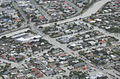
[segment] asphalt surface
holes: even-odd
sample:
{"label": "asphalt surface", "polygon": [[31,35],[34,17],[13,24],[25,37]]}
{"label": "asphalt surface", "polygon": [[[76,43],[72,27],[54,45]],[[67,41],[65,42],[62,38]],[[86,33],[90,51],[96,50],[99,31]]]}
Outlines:
{"label": "asphalt surface", "polygon": [[[94,65],[88,60],[83,56],[79,56],[77,51],[72,51],[71,49],[67,48],[67,45],[59,44],[61,43],[57,42],[55,38],[51,38],[47,35],[43,36],[44,40],[45,39],[52,44],[53,44],[53,47],[56,48],[61,48],[67,53],[73,56],[77,57],[78,55],[78,59],[79,58],[85,61],[87,64],[89,66],[95,70],[95,73],[101,72],[109,77],[109,79],[114,79],[118,78],[119,79],[120,78],[117,74],[116,76],[116,73],[119,74],[118,72],[114,70],[110,70],[102,68],[104,69],[102,70]],[[84,13],[81,15],[68,19],[56,22],[58,23],[56,24],[59,24],[72,21],[76,19],[82,18],[90,16],[98,11],[106,2],[111,1],[109,0],[102,0],[98,2],[97,2],[92,6]],[[120,39],[120,37],[119,36],[112,33],[109,33],[104,30],[97,27],[93,28],[96,30],[98,30],[108,36],[113,36],[119,39]],[[16,66],[17,67],[21,65],[22,64],[25,64],[25,61],[24,61],[20,64],[21,63],[14,63],[6,60],[0,59],[1,61],[11,63],[13,67]],[[32,30],[37,32],[38,34],[43,35],[45,35],[40,31],[36,29],[38,28],[31,27]],[[50,25],[50,23],[43,25],[42,26],[46,27]],[[41,55],[41,53],[37,52],[39,53],[34,56],[31,57],[38,57],[36,56]],[[115,76],[116,77],[111,77],[111,74]],[[53,78],[52,79],[57,79],[55,78],[57,77],[51,77]],[[31,58],[26,58],[26,60],[28,60]],[[70,53],[73,52],[74,52],[74,54]],[[51,79],[52,78],[49,78],[47,79]]]}
{"label": "asphalt surface", "polygon": [[22,17],[24,18],[25,22],[28,22],[28,18],[27,20],[26,15],[23,11],[18,5],[15,0],[12,0],[12,3],[15,9],[18,10]]}
{"label": "asphalt surface", "polygon": [[83,14],[76,16],[72,18],[67,19],[60,21],[46,24],[40,25],[44,27],[45,27],[53,25],[55,23],[60,24],[73,21],[80,18],[83,18],[91,16],[91,15],[96,13],[103,5],[112,0],[101,0],[95,3],[90,7],[89,6],[88,10],[86,10]]}
{"label": "asphalt surface", "polygon": [[81,13],[82,9],[83,8],[80,8],[76,5],[68,0],[65,0],[68,4],[77,10],[77,11],[78,12],[73,15],[74,16]]}
{"label": "asphalt surface", "polygon": [[34,4],[36,8],[40,11],[43,16],[46,16],[44,17],[50,21],[52,18],[48,13],[47,15],[47,12],[43,10],[40,6],[40,5],[37,4],[35,0],[30,0],[31,3]]}
{"label": "asphalt surface", "polygon": [[[70,21],[73,21],[80,18],[84,18],[85,17],[91,16],[94,13],[96,13],[104,4],[112,0],[102,0],[95,3],[95,4],[93,4],[93,6],[91,6],[88,10],[82,14],[78,16],[75,16],[75,17],[69,19],[63,20],[62,21],[54,22],[53,23],[44,24],[39,26],[47,27],[47,26],[53,26],[54,25],[54,23],[57,23],[57,24],[62,24],[62,23],[70,22]],[[19,7],[18,10],[20,11],[23,17],[25,17],[25,15]],[[7,32],[1,35],[1,36],[6,36],[8,32]],[[33,0],[30,0],[36,4]],[[14,3],[14,7],[16,3],[15,2],[13,2]],[[27,19],[25,18],[27,22]],[[14,32],[16,32],[15,30]],[[14,0],[13,0],[14,1]],[[16,6],[17,7],[17,6]],[[39,7],[38,7],[39,8]],[[17,9],[17,8],[16,8]],[[23,29],[24,30],[24,29]]]}

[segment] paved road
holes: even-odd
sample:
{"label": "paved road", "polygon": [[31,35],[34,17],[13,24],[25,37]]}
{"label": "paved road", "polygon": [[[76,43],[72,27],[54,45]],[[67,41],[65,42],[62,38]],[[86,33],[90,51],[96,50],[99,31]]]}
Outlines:
{"label": "paved road", "polygon": [[99,1],[94,4],[92,4],[94,5],[89,8],[88,9],[87,11],[80,15],[72,18],[67,19],[60,21],[46,24],[40,26],[46,27],[54,24],[55,23],[60,24],[72,21],[76,20],[76,19],[88,17],[95,13],[105,4],[110,1],[112,0],[101,0]]}
{"label": "paved road", "polygon": [[19,64],[14,62],[3,59],[0,58],[0,61],[3,62],[10,63],[11,65],[11,67],[15,67],[20,65]]}
{"label": "paved road", "polygon": [[[102,0],[96,3],[83,14],[79,16],[69,19],[63,21],[59,21],[57,22],[58,24],[72,21],[76,19],[83,18],[89,16],[93,13],[94,13],[99,10],[100,7],[101,9],[102,5],[103,5],[107,2],[111,0]],[[66,47],[68,46],[61,44],[56,41],[56,39],[52,38],[50,38],[50,37],[46,35],[47,36],[42,37],[47,40],[49,40],[47,41],[54,45],[55,48],[61,48],[67,53],[73,56],[78,56],[77,52],[78,54],[78,52],[73,51]],[[120,39],[120,37],[118,37],[113,34],[106,33],[106,31],[102,29],[100,29],[96,27],[95,26],[95,30],[100,30],[98,31],[102,32],[107,35],[114,36],[119,39]],[[89,62],[89,60],[88,60],[84,57],[79,57],[82,59],[90,66],[93,68],[93,66],[96,67],[94,65]],[[110,74],[115,73],[113,71],[105,70],[103,72],[102,70],[103,73],[110,76],[109,74]],[[101,70],[96,68],[94,69],[99,72],[100,71],[101,72]],[[41,32],[36,31],[38,32],[36,33],[39,33],[41,36]],[[74,52],[75,55],[74,55],[70,52]],[[114,74],[113,74],[114,76],[120,78]],[[44,25],[47,26],[49,26],[49,24]],[[21,63],[24,64],[24,63],[25,62]],[[35,28],[34,30],[36,30]]]}
{"label": "paved road", "polygon": [[120,12],[116,12],[112,13],[107,13],[101,14],[97,14],[97,16],[102,15],[115,15],[119,13],[120,13]]}
{"label": "paved road", "polygon": [[81,13],[82,9],[83,8],[80,8],[76,5],[68,0],[65,0],[67,3],[75,9],[78,10],[76,11],[78,12],[73,15],[74,16]]}
{"label": "paved road", "polygon": [[16,8],[24,19],[26,23],[27,21],[28,23],[28,18],[27,20],[26,15],[20,7],[18,7],[18,4],[14,1],[16,0],[12,0],[12,5],[13,3],[14,8]]}
{"label": "paved road", "polygon": [[[94,30],[98,30],[99,31],[107,36],[111,36],[116,38],[119,39],[120,42],[120,34],[112,33],[110,33],[103,29],[99,28],[95,26],[94,25]],[[84,23],[88,25],[89,26],[91,26],[91,24],[83,22],[84,21],[80,21],[80,23]]]}
{"label": "paved road", "polygon": [[[84,17],[90,16],[91,14],[96,13],[104,4],[107,3],[108,1],[111,1],[111,0],[102,0],[97,2],[87,10],[86,12],[78,16],[68,19],[56,22],[57,24],[65,23],[65,22],[69,22],[80,18],[84,18]],[[52,25],[52,27],[55,22],[52,23],[48,23],[48,24],[40,25],[44,27],[51,26]],[[6,36],[7,35],[7,33],[9,33],[9,32],[6,32],[6,34],[4,33],[4,34],[2,34],[2,36]],[[23,14],[21,9],[18,7],[18,9],[21,12],[21,14]],[[17,5],[15,5],[17,3],[13,2],[14,5],[15,6],[17,7]],[[24,17],[25,15],[22,16],[27,20],[26,18]],[[34,2],[33,0],[30,0]],[[14,1],[14,0],[13,0]],[[35,4],[36,4],[36,3]],[[38,6],[39,7],[39,6]],[[24,29],[23,29],[24,30]],[[14,31],[15,32],[15,31]],[[10,35],[10,34],[9,35]],[[1,36],[1,35],[0,36]]]}
{"label": "paved road", "polygon": [[36,8],[40,11],[43,16],[50,21],[52,18],[51,16],[47,14],[47,12],[42,9],[36,2],[35,0],[30,0],[32,4],[34,4]]}
{"label": "paved road", "polygon": [[101,29],[97,27],[95,27],[95,30],[98,30],[103,33],[107,36],[111,36],[116,38],[119,39],[120,42],[120,37],[118,36],[114,33],[110,33],[106,31],[103,29]]}
{"label": "paved road", "polygon": [[14,35],[17,34],[24,32],[28,30],[30,30],[30,29],[26,27],[21,27],[23,28],[19,28],[12,30],[1,33],[0,34],[0,38],[4,36],[9,37]]}
{"label": "paved road", "polygon": [[[47,35],[43,37],[45,39],[50,42],[50,43],[54,45],[55,48],[61,48],[67,53],[73,56],[78,56],[78,51],[73,51],[68,48],[67,49],[67,44],[61,44],[55,40],[57,39],[55,38],[51,38]],[[114,73],[113,75],[116,77],[114,78],[119,78],[119,76],[117,76],[114,72],[116,72],[118,75],[119,73],[114,70],[114,71],[110,71],[106,69],[103,70],[105,71],[100,70],[102,69],[96,69],[98,68],[96,66],[90,63],[89,60],[88,60],[83,56],[81,57],[80,58],[86,62],[90,67],[93,67],[91,68],[95,67],[96,67],[97,68],[94,68],[96,71],[97,72],[101,72],[102,71],[102,73],[106,74],[110,79],[112,79],[110,77],[112,76],[110,74]],[[110,34],[104,30],[102,29],[98,29],[100,28],[96,27],[93,29],[98,30],[103,33],[107,36],[113,36],[119,39],[120,39],[120,37],[113,35],[115,34]],[[91,48],[96,48],[96,46],[95,46]],[[74,54],[73,54],[70,52],[74,52]],[[88,48],[85,48],[86,51]],[[87,25],[92,26],[90,24]],[[41,33],[40,32],[40,34],[41,34]]]}
{"label": "paved road", "polygon": [[[78,56],[78,52],[77,51],[73,51],[68,48],[67,49],[67,45],[64,45],[57,42],[56,39],[52,38],[50,38],[50,37],[46,35],[47,36],[42,37],[51,43],[52,44],[53,44],[55,48],[62,48],[66,53],[71,55],[74,56]],[[95,68],[95,65],[92,64],[88,61],[90,60],[87,60],[84,56],[80,56],[79,58],[85,61],[88,65],[89,66],[92,68],[93,68],[97,71],[95,72],[101,72],[105,74],[105,75],[109,75],[110,76],[108,73],[110,72],[108,71],[106,71],[106,72],[99,69]],[[70,53],[73,52],[75,54]],[[112,73],[111,71],[110,73]],[[87,48],[86,47],[86,49],[87,49]],[[117,75],[117,77],[118,77],[118,76]]]}

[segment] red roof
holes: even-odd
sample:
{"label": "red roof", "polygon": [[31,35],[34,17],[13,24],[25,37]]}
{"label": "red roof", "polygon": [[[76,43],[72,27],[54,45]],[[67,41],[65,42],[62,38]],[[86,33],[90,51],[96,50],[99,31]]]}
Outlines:
{"label": "red roof", "polygon": [[116,3],[120,3],[118,1],[114,1]]}
{"label": "red roof", "polygon": [[39,74],[36,76],[40,77],[43,77],[43,74]]}
{"label": "red roof", "polygon": [[64,2],[65,5],[67,2]]}
{"label": "red roof", "polygon": [[44,16],[40,16],[37,18],[42,19],[44,18]]}
{"label": "red roof", "polygon": [[21,21],[21,19],[16,19],[16,21]]}
{"label": "red roof", "polygon": [[63,53],[59,56],[67,56],[65,55],[67,54]]}
{"label": "red roof", "polygon": [[48,9],[48,11],[56,11],[56,9]]}
{"label": "red roof", "polygon": [[37,71],[39,69],[33,68],[32,71]]}
{"label": "red roof", "polygon": [[15,59],[15,57],[11,57],[8,59],[13,60]]}
{"label": "red roof", "polygon": [[87,68],[85,67],[81,68],[84,70]]}
{"label": "red roof", "polygon": [[40,73],[40,71],[34,71],[36,72],[32,72],[35,73]]}
{"label": "red roof", "polygon": [[104,43],[106,41],[103,40],[101,41],[98,42],[100,43]]}
{"label": "red roof", "polygon": [[30,44],[24,44],[24,46],[30,46]]}
{"label": "red roof", "polygon": [[90,22],[95,20],[89,19],[87,20]]}
{"label": "red roof", "polygon": [[71,10],[72,8],[73,7],[67,6],[66,8]]}

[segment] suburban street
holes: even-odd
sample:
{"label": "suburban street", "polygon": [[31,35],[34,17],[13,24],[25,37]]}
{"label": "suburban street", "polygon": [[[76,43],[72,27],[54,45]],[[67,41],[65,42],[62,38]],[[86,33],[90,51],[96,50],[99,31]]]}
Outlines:
{"label": "suburban street", "polygon": [[47,20],[48,18],[48,22],[49,21],[52,19],[50,15],[39,6],[36,2],[37,1],[31,0],[30,0],[32,4],[34,4],[36,8],[40,11],[42,15],[44,15]]}
{"label": "suburban street", "polygon": [[21,15],[24,19],[26,23],[28,22],[28,18],[27,20],[26,15],[23,11],[18,5],[15,0],[12,0],[12,3],[15,8],[19,11]]}
{"label": "suburban street", "polygon": [[[72,17],[72,18],[60,21],[51,23],[41,25],[39,25],[43,27],[52,26],[54,25],[54,23],[60,24],[68,22],[73,21],[77,19],[87,17],[95,13],[105,4],[111,0],[103,0],[99,1],[94,4],[92,4],[94,5],[89,8],[88,7],[88,11],[87,9],[83,14],[81,14],[78,16]],[[25,17],[25,15],[21,13],[23,17],[27,20]],[[1,36],[5,36],[5,32],[4,34]],[[20,10],[19,8],[20,12],[22,12],[21,9]],[[32,3],[32,0],[31,1]],[[34,4],[35,4],[35,3],[34,2]],[[39,7],[38,6],[38,8],[39,8]],[[24,29],[23,28],[23,30],[24,30]],[[15,30],[15,32],[16,32],[16,31]]]}
{"label": "suburban street", "polygon": [[77,10],[77,14],[76,12],[73,16],[80,14],[82,10],[82,8],[80,8],[68,0],[65,1],[71,6]]}
{"label": "suburban street", "polygon": [[[62,44],[58,43],[55,38],[51,38],[47,35],[44,36],[43,39],[47,39],[47,41],[49,41],[53,45],[54,48],[62,48],[67,53],[71,55],[76,57],[76,56],[79,56],[78,54],[78,51],[73,51],[67,47],[67,45]],[[86,62],[88,64],[88,66],[90,66],[92,68],[96,70],[96,74],[97,72],[101,72],[105,74],[109,77],[109,79],[112,79],[110,74],[112,74],[112,73],[116,72],[118,75],[119,73],[117,73],[117,71],[116,71],[115,70],[113,71],[112,69],[111,71],[108,70],[103,68],[103,70],[100,69],[101,69],[94,65],[89,62],[89,60],[86,59],[84,56],[77,57],[85,61],[84,62]],[[96,27],[94,28],[94,30],[98,30],[108,36],[114,36],[114,34],[110,34],[103,30],[103,29],[100,29]],[[35,32],[37,32],[38,34],[43,35],[43,33],[42,32],[38,32],[37,29],[34,29]],[[119,78],[119,76],[117,76],[116,74],[113,75],[115,76],[115,79]],[[90,48],[91,50],[92,48],[98,48],[96,46],[94,46]],[[90,49],[89,48],[85,48],[84,50]],[[118,37],[116,36],[116,38],[120,39],[120,37]],[[84,33],[85,33],[85,30]],[[73,52],[73,53],[70,52]],[[73,54],[73,53],[75,53]],[[89,24],[88,24],[89,25]],[[99,47],[99,46],[98,46]],[[92,74],[93,75],[93,74]]]}
{"label": "suburban street", "polygon": [[[94,64],[89,61],[91,60],[89,60],[84,56],[79,55],[78,52],[79,51],[74,51],[68,48],[67,46],[68,44],[62,44],[57,41],[56,38],[52,38],[48,35],[45,35],[40,28],[35,26],[35,23],[31,23],[27,24],[28,20],[26,17],[25,13],[23,12],[21,8],[18,7],[15,1],[16,0],[13,0],[13,3],[12,3],[16,9],[18,9],[20,13],[24,19],[26,23],[26,24],[21,25],[24,27],[18,28],[16,29],[11,31],[5,32],[0,34],[0,38],[4,36],[5,36],[9,37],[19,33],[24,32],[28,30],[31,30],[38,35],[39,35],[44,39],[45,39],[51,44],[52,44],[53,49],[54,48],[59,48],[63,49],[66,54],[67,52],[67,54],[82,60],[86,63],[88,67],[93,68],[91,69],[95,72],[89,74],[91,75],[91,76],[99,72],[100,73],[104,74],[104,75],[108,76],[109,79],[119,79],[120,77],[120,76],[117,75],[118,74],[120,75],[120,73],[117,71],[113,69],[109,70],[111,69],[106,69],[103,67],[94,65]],[[103,5],[112,0],[101,0],[97,2],[90,7],[83,13],[77,16],[67,19],[56,22],[40,25],[40,26],[45,27],[51,26],[52,27],[55,23],[60,24],[61,24],[65,23],[80,19],[81,18],[83,18],[91,16],[91,15],[96,13]],[[9,61],[8,60],[0,59],[0,61],[8,63],[10,63],[12,67],[17,67],[15,68],[19,67],[18,68],[23,65],[25,65],[26,61],[28,61],[32,58],[36,58],[42,55],[47,52],[48,52],[48,50],[44,50],[46,51],[38,52],[34,55],[33,55],[30,57],[26,57],[23,61],[18,63]],[[94,27],[94,30],[97,30],[104,34],[104,35],[94,37],[90,38],[88,38],[89,40],[95,38],[99,38],[103,36],[111,36],[116,38],[120,40],[120,35],[118,34],[111,33],[107,32],[104,30],[97,27]],[[37,9],[41,12],[42,12],[42,16],[43,15],[49,20],[51,20],[51,16],[49,16],[49,14],[42,9],[34,0],[30,0],[32,4],[34,4]],[[66,0],[66,2],[72,6],[76,9],[77,9],[78,12],[77,13],[78,15],[81,11],[81,9],[69,1]],[[86,50],[94,48],[100,47],[100,45],[97,46],[87,47],[83,49],[80,50]],[[56,76],[53,76],[51,77],[46,76],[43,78],[40,79],[56,79]],[[89,26],[93,26],[88,23],[86,23],[81,20],[78,20],[81,22],[79,23],[84,23],[88,25]],[[87,31],[83,31],[79,33],[80,34],[85,33],[90,31],[94,31],[93,30],[89,30]],[[63,67],[67,72],[66,71],[65,75],[68,75],[69,71]],[[79,41],[72,42],[69,44],[75,43],[82,41],[83,40],[79,40]],[[76,34],[78,33],[76,33],[69,36],[74,36]],[[56,75],[59,76],[61,75]],[[113,76],[114,74],[114,78]]]}
{"label": "suburban street", "polygon": [[[44,36],[43,38],[48,40],[48,41],[52,43],[50,44],[53,44],[55,48],[63,48],[61,49],[66,50],[64,51],[73,56],[78,56],[77,52],[78,54],[78,52],[73,51],[66,47],[68,46],[64,45],[63,45],[57,42],[56,39],[50,38],[49,36]],[[99,69],[94,65],[89,62],[90,61],[86,59],[86,58],[82,56],[83,57],[80,56],[79,58],[85,61],[88,65],[89,66],[96,70],[96,74],[97,72],[101,72],[107,75],[109,75],[109,78],[112,79],[109,74],[113,73],[113,71],[106,70],[106,68],[103,72],[101,69]],[[113,75],[117,78],[119,78],[119,76],[115,75]],[[74,52],[75,55],[74,55],[70,52]],[[95,46],[95,48],[96,48],[96,47]],[[86,47],[86,49],[87,49],[87,48]]]}
{"label": "suburban street", "polygon": [[84,13],[79,15],[72,18],[67,19],[60,21],[46,24],[40,25],[44,27],[45,27],[53,25],[55,23],[60,24],[68,22],[73,21],[80,18],[84,18],[90,16],[95,13],[105,4],[110,1],[112,0],[101,0],[97,2],[87,9]]}

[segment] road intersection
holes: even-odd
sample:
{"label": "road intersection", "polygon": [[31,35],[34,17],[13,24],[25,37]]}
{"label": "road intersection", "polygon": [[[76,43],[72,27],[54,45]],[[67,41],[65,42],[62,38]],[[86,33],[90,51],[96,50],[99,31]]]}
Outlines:
{"label": "road intersection", "polygon": [[[119,77],[120,76],[116,75],[116,73],[119,74],[118,72],[114,70],[110,70],[102,68],[104,69],[102,70],[94,65],[90,62],[89,63],[89,59],[88,61],[84,56],[79,56],[78,53],[77,51],[73,51],[66,46],[68,45],[59,44],[61,43],[57,42],[55,38],[51,38],[47,35],[46,35],[39,30],[38,31],[39,27],[34,27],[34,23],[31,23],[25,26],[30,26],[30,28],[31,30],[44,37],[41,38],[45,39],[52,44],[54,48],[61,48],[67,53],[75,57],[78,56],[80,57],[77,58],[79,58],[86,62],[88,66],[89,66],[94,69],[95,69],[96,72],[101,72],[108,76],[110,78],[108,79],[113,79],[110,74],[113,74],[115,77],[115,79],[119,79]],[[46,24],[42,25],[39,26],[45,27],[50,26],[55,24],[53,23],[62,24],[68,22],[74,21],[74,20],[87,17],[92,15],[93,14],[94,14],[105,4],[111,0],[103,0],[99,1],[94,4],[86,11],[82,14],[78,16],[73,17],[68,19],[56,22]],[[98,30],[108,36],[113,36],[119,39],[120,39],[120,37],[116,35],[112,34],[109,33],[102,29],[97,28],[99,27],[94,27],[94,30]],[[12,67],[18,67],[23,64],[25,63],[25,61],[19,62],[21,63],[16,63],[9,61],[1,59],[0,60],[3,62],[11,63],[12,65]],[[27,60],[31,60],[29,59],[33,57],[37,57],[37,56],[42,54],[46,52],[45,50],[43,53],[38,52],[37,54],[31,57],[24,59]],[[14,35],[13,33],[9,34],[8,33],[0,35],[0,37],[5,36],[9,36]],[[27,31],[24,29],[20,30],[15,31],[17,30],[13,31],[15,32],[15,34],[20,32],[23,31]],[[25,17],[24,13],[23,14],[21,10],[19,10],[23,16],[24,17]],[[74,54],[70,53],[72,52],[76,53]],[[24,19],[27,21],[27,19],[25,18]],[[27,29],[28,31],[29,29],[29,28]],[[33,2],[32,0],[30,1]],[[90,26],[89,23],[88,25]]]}

